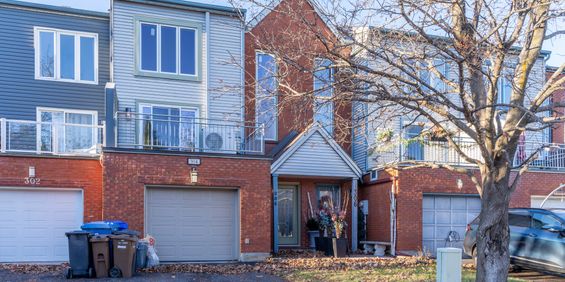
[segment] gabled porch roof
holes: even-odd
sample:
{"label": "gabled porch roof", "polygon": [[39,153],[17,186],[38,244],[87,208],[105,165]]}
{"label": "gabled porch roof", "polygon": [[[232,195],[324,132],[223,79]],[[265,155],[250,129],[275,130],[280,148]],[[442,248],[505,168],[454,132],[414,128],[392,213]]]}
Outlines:
{"label": "gabled porch roof", "polygon": [[339,178],[355,178],[360,179],[362,175],[362,171],[349,156],[326,131],[319,123],[314,123],[301,133],[294,138],[275,158],[271,166],[271,174],[275,175],[296,176],[328,177]]}

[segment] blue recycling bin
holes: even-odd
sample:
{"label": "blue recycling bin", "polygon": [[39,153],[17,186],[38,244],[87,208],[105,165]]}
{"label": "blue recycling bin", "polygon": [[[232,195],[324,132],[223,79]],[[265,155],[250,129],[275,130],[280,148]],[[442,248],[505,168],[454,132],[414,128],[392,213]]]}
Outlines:
{"label": "blue recycling bin", "polygon": [[102,235],[107,234],[111,234],[114,232],[128,229],[128,223],[121,221],[115,220],[113,221],[97,221],[86,223],[81,226],[81,229],[90,233]]}

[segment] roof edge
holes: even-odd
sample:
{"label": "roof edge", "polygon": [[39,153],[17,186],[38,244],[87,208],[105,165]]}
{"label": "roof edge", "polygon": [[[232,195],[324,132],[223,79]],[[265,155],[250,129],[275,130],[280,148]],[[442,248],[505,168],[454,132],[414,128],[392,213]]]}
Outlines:
{"label": "roof edge", "polygon": [[63,13],[71,15],[80,16],[86,16],[104,18],[109,18],[109,12],[103,12],[87,10],[60,6],[44,4],[14,0],[0,0],[0,6],[1,4],[20,7],[39,10]]}
{"label": "roof edge", "polygon": [[173,7],[193,10],[202,11],[216,12],[222,14],[227,14],[237,16],[241,16],[246,14],[246,9],[241,8],[237,8],[213,4],[200,3],[191,1],[177,0],[121,0],[119,1],[131,2],[150,5],[173,6]]}

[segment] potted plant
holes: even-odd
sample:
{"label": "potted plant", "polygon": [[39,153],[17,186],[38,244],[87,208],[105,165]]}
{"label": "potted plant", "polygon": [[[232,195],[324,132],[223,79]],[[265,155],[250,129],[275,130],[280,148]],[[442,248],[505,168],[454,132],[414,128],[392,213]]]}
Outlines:
{"label": "potted plant", "polygon": [[316,249],[316,238],[319,237],[320,231],[319,233],[320,226],[318,220],[312,217],[307,220],[306,224],[309,240],[309,247],[312,249]]}
{"label": "potted plant", "polygon": [[332,228],[333,230],[331,219],[330,211],[326,208],[321,208],[318,212],[318,219],[319,231],[321,232],[318,237],[315,238],[316,250],[324,252],[326,255],[330,255],[334,252],[331,249],[331,242]]}
{"label": "potted plant", "polygon": [[347,239],[343,237],[347,225],[346,218],[347,210],[349,199],[349,195],[347,192],[345,195],[345,200],[341,209],[334,209],[331,215],[331,220],[335,237],[332,238],[332,252],[334,257],[343,257],[347,255]]}

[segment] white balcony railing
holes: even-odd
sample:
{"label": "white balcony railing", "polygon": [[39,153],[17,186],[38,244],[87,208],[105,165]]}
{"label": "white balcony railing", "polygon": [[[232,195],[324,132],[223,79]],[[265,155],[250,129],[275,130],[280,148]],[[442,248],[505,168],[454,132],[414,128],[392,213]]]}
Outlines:
{"label": "white balcony railing", "polygon": [[[458,166],[473,165],[463,159],[457,151],[445,141],[434,141],[426,140],[424,141],[397,142],[393,145],[377,148],[374,153],[375,159],[378,166],[383,166],[403,162],[419,162],[438,163]],[[519,144],[514,161],[515,166],[520,164],[537,151],[537,158],[530,161],[529,168],[542,169],[565,170],[565,144],[546,143],[538,142],[530,142],[526,141]],[[482,159],[480,150],[478,146],[474,141],[464,140],[458,140],[459,146],[463,152],[470,157],[477,159]]]}
{"label": "white balcony railing", "polygon": [[118,129],[117,147],[148,150],[159,150],[235,154],[248,154],[261,155],[265,153],[264,140],[264,126],[250,125],[235,121],[203,119],[179,115],[149,114],[144,114],[129,112],[117,112],[116,117],[116,125]]}
{"label": "white balcony railing", "polygon": [[43,122],[24,120],[16,120],[0,118],[0,153],[32,153],[43,154],[66,155],[95,155],[99,154],[103,143],[103,126],[65,123]]}

